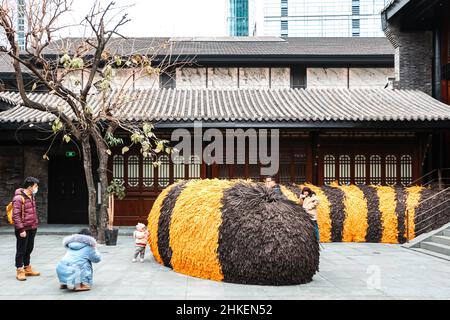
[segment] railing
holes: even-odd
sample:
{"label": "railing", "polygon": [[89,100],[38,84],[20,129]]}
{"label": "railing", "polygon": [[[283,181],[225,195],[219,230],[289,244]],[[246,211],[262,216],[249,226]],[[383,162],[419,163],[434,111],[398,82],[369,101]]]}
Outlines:
{"label": "railing", "polygon": [[[450,205],[450,196],[448,199],[430,208],[423,212],[418,215],[415,215],[415,219],[416,219],[423,216],[429,212],[434,210],[440,207],[445,204],[449,203]],[[450,187],[447,187],[447,188],[424,200],[419,202],[416,207],[417,208],[421,205],[449,191],[450,191]],[[409,232],[409,210],[407,207],[406,212],[406,241],[409,242],[410,235]],[[446,210],[450,208],[449,207],[448,204],[446,207],[440,210],[432,215],[421,221],[419,222],[422,223],[429,220],[434,217]],[[419,234],[419,233],[432,225],[432,223],[431,223],[420,229],[416,231],[415,230],[415,234]]]}
{"label": "railing", "polygon": [[[440,188],[445,185],[450,185],[450,168],[443,168],[441,169],[435,169],[415,180],[408,185],[409,186],[413,186],[420,182],[422,186],[427,187],[425,186],[429,186],[434,183],[438,183]],[[430,180],[424,183],[422,182],[429,179],[427,178],[431,179]]]}

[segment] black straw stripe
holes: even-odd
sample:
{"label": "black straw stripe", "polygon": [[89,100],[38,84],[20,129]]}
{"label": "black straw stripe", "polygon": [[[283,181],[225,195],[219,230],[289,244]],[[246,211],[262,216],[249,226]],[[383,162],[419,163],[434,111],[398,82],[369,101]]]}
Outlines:
{"label": "black straw stripe", "polygon": [[345,193],[340,189],[328,186],[323,186],[322,190],[325,194],[330,204],[330,215],[332,224],[331,233],[331,242],[342,242],[343,230],[344,223],[345,217],[345,207],[344,203]]}
{"label": "black straw stripe", "polygon": [[406,209],[407,193],[404,187],[399,186],[395,188],[396,194],[396,213],[398,221],[398,242],[402,244],[406,242],[405,233],[405,217]]}
{"label": "black straw stripe", "polygon": [[377,243],[381,242],[382,236],[382,230],[381,213],[379,209],[379,197],[376,188],[372,186],[362,185],[357,186],[361,189],[367,201],[367,207],[368,211],[367,218],[368,227],[366,237],[366,242]]}
{"label": "black straw stripe", "polygon": [[187,182],[188,181],[183,181],[171,189],[163,201],[161,208],[160,215],[158,223],[158,250],[162,260],[165,266],[172,268],[171,262],[172,252],[169,243],[169,230],[172,213],[176,203],[177,199],[183,190]]}

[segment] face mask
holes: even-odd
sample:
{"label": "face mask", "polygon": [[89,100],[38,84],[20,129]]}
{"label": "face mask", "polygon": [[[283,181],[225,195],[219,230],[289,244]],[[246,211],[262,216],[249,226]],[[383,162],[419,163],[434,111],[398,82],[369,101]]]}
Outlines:
{"label": "face mask", "polygon": [[33,195],[37,194],[38,190],[38,187],[37,187],[33,189]]}

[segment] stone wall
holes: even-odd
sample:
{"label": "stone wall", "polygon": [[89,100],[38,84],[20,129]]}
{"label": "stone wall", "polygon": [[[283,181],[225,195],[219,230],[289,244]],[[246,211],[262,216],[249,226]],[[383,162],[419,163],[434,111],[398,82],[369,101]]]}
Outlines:
{"label": "stone wall", "polygon": [[[45,149],[40,147],[4,146],[0,146],[0,181],[3,181],[0,185],[0,211],[4,217],[5,213],[5,206],[13,199],[16,188],[21,188],[25,177],[30,176],[34,176],[40,180],[39,191],[37,195],[37,205],[38,215],[41,223],[46,223],[48,215],[48,162],[42,159],[42,155]],[[0,224],[5,224],[5,220],[1,219]]]}
{"label": "stone wall", "polygon": [[388,77],[394,77],[394,69],[390,68],[372,68],[366,67],[364,68],[307,68],[307,88],[380,88],[384,88],[388,82]]}
{"label": "stone wall", "polygon": [[[0,210],[2,218],[5,214],[5,208],[7,204],[11,201],[14,196],[14,193],[17,188],[20,187],[23,182],[23,149],[20,147],[0,147]],[[4,219],[0,219],[0,224],[6,224]]]}
{"label": "stone wall", "polygon": [[392,44],[395,50],[395,72],[396,78],[394,85],[394,89],[405,89],[420,90],[432,96],[433,40],[431,31],[405,32],[400,29],[398,21],[388,21],[384,31],[387,37]]}
{"label": "stone wall", "polygon": [[241,89],[276,88],[290,88],[290,68],[250,68],[245,67],[241,68],[233,67],[230,68],[222,67],[200,68],[186,67],[184,68],[177,68],[176,73],[176,87],[180,89],[213,88],[234,89],[243,88]]}
{"label": "stone wall", "polygon": [[307,88],[347,88],[348,84],[348,68],[307,68]]}
{"label": "stone wall", "polygon": [[39,179],[40,181],[38,194],[36,195],[36,199],[39,218],[41,223],[46,223],[48,216],[48,161],[43,159],[43,154],[45,153],[46,149],[42,147],[30,147],[26,146],[28,147],[24,147],[23,156],[23,177],[33,176]]}
{"label": "stone wall", "polygon": [[[148,75],[143,72],[143,70],[123,69],[113,69],[113,76],[112,80],[110,84],[112,89],[118,89],[116,90],[126,89],[124,90],[133,89],[159,89],[159,76],[154,74],[152,75]],[[79,91],[86,80],[89,76],[89,74],[86,70],[84,73],[78,72],[73,72],[70,76],[66,76],[63,82],[68,88],[76,92]],[[98,75],[95,75],[93,82],[94,84],[102,78]],[[95,90],[95,88],[91,90]]]}

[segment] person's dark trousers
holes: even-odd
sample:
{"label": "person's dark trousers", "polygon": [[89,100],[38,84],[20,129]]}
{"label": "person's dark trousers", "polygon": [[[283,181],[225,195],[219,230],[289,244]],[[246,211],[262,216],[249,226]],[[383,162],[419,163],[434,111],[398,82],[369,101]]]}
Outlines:
{"label": "person's dark trousers", "polygon": [[20,237],[20,233],[17,229],[15,232],[16,240],[17,238],[16,245],[16,251],[15,262],[16,268],[20,268],[25,267],[30,265],[30,256],[33,250],[34,246],[34,241],[37,229],[33,230],[26,230],[27,234],[25,238]]}

